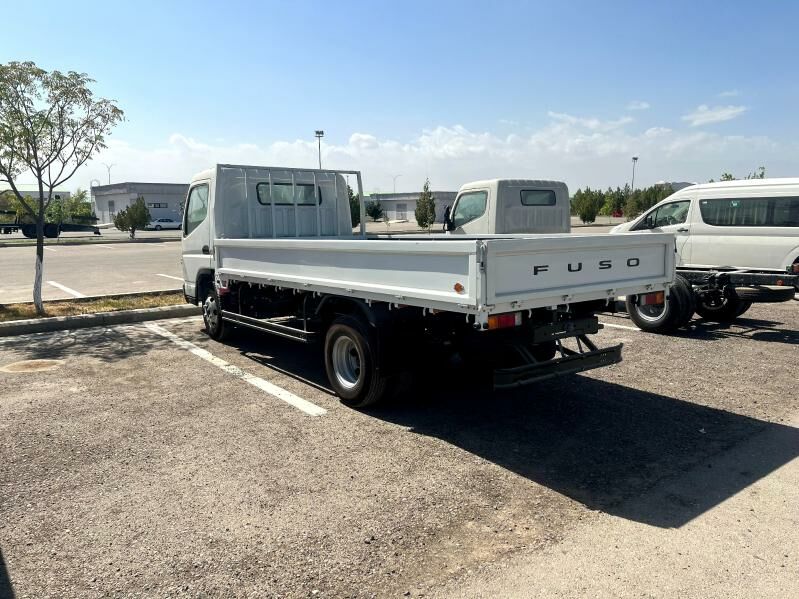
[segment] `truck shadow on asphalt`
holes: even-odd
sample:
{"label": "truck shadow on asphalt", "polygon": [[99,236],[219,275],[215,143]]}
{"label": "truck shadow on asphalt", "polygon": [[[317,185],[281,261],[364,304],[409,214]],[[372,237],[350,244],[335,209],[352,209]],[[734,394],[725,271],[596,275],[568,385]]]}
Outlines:
{"label": "truck shadow on asphalt", "polygon": [[2,548],[0,548],[0,599],[13,599],[15,596],[12,584],[2,552]]}
{"label": "truck shadow on asphalt", "polygon": [[[578,501],[589,508],[658,527],[680,527],[799,456],[799,429],[580,375],[543,382],[513,391],[477,390],[462,373],[445,371],[439,380],[423,382],[414,391],[382,408],[369,411],[370,416],[409,428],[412,433],[434,437]],[[244,356],[327,390],[326,376],[313,347],[299,347],[287,341],[245,336],[235,342]]]}
{"label": "truck shadow on asphalt", "polygon": [[689,331],[680,331],[676,336],[688,337],[698,339],[714,340],[728,338],[744,338],[759,341],[783,343],[791,345],[799,345],[799,331],[787,329],[778,328],[779,322],[741,317],[737,319],[732,323],[720,323],[712,321],[700,320],[692,320]]}

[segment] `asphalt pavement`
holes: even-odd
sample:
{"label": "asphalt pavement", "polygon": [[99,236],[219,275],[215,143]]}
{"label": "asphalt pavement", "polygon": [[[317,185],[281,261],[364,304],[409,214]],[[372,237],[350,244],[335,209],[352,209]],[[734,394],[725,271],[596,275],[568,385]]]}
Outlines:
{"label": "asphalt pavement", "polygon": [[[113,596],[428,597],[786,597],[799,595],[799,434],[795,368],[799,344],[795,302],[755,306],[735,325],[694,321],[691,330],[667,337],[639,332],[626,318],[603,315],[597,344],[625,343],[623,363],[506,392],[492,393],[473,384],[466,371],[444,368],[387,407],[363,413],[342,406],[328,389],[318,348],[242,330],[226,345],[208,339],[198,318],[0,339],[0,590],[13,588],[18,597]],[[29,359],[55,360],[51,363],[14,364]]]}
{"label": "asphalt pavement", "polygon": [[[179,242],[141,242],[137,243],[122,243],[45,246],[42,294],[45,300],[140,291],[178,289],[182,284]],[[8,303],[32,301],[32,295],[35,261],[35,246],[0,247],[0,303]]]}

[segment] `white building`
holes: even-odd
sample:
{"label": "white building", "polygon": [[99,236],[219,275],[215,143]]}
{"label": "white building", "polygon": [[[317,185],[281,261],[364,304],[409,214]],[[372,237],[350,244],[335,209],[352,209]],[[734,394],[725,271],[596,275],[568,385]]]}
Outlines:
{"label": "white building", "polygon": [[[421,192],[412,192],[408,193],[374,193],[368,196],[367,200],[372,201],[376,200],[380,202],[386,215],[389,220],[396,221],[407,220],[411,221],[415,220],[415,214],[416,204]],[[457,193],[453,191],[433,191],[432,194],[435,200],[436,218],[436,223],[443,223],[444,219],[444,212],[446,208],[454,203]]]}
{"label": "white building", "polygon": [[95,213],[101,223],[111,223],[115,214],[131,205],[139,196],[143,197],[153,219],[162,218],[171,218],[180,222],[182,215],[182,209],[188,189],[188,184],[127,182],[91,187],[92,202]]}

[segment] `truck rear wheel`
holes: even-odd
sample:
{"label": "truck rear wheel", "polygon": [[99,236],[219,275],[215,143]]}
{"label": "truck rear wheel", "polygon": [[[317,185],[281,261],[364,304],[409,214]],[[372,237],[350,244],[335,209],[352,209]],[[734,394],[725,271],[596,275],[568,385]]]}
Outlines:
{"label": "truck rear wheel", "polygon": [[691,285],[682,277],[677,275],[668,296],[662,304],[640,305],[640,296],[628,296],[625,301],[628,314],[633,322],[643,331],[658,333],[668,333],[687,325],[693,314],[695,302]]}
{"label": "truck rear wheel", "polygon": [[730,322],[742,314],[742,301],[737,297],[724,297],[718,300],[707,299],[697,302],[696,313],[701,317],[707,320],[718,322]]}
{"label": "truck rear wheel", "polygon": [[342,402],[349,407],[362,408],[376,404],[385,396],[388,385],[388,378],[381,374],[375,345],[365,325],[359,320],[351,316],[340,316],[334,320],[327,332],[325,343],[325,366],[329,382]]}

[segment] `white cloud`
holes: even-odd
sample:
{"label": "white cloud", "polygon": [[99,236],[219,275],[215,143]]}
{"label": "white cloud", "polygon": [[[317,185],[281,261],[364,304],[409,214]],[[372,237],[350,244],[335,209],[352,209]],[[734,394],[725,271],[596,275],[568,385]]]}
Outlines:
{"label": "white cloud", "polygon": [[[622,185],[628,180],[630,156],[640,155],[635,178],[645,185],[660,180],[706,180],[723,172],[749,172],[754,164],[765,164],[771,176],[787,175],[799,171],[799,148],[795,142],[779,143],[765,137],[726,136],[704,131],[671,129],[657,125],[636,130],[630,118],[606,119],[552,113],[547,123],[532,132],[504,134],[493,131],[472,131],[461,125],[439,126],[424,130],[404,140],[389,139],[372,132],[355,132],[337,144],[327,136],[322,144],[323,167],[362,171],[365,191],[391,190],[393,174],[403,174],[397,181],[398,191],[418,191],[428,175],[434,190],[456,189],[470,180],[495,177],[539,178],[563,180],[573,189],[587,185],[604,187]],[[113,180],[188,182],[192,175],[216,163],[256,164],[315,168],[317,161],[316,139],[279,140],[264,144],[205,141],[181,134],[175,134],[150,147],[142,147],[111,137],[103,155],[80,171],[68,186],[87,186],[91,179],[107,180],[102,162],[114,163]]]}
{"label": "white cloud", "polygon": [[627,110],[645,110],[650,108],[650,104],[645,101],[636,100],[629,102],[627,106]]}
{"label": "white cloud", "polygon": [[698,126],[720,122],[731,120],[740,116],[748,109],[743,106],[733,106],[735,105],[709,107],[709,105],[699,105],[696,110],[681,117],[683,121],[689,122],[691,126]]}
{"label": "white cloud", "polygon": [[718,94],[718,97],[736,97],[740,95],[740,93],[737,89],[733,89],[731,90],[727,90],[723,91]]}

